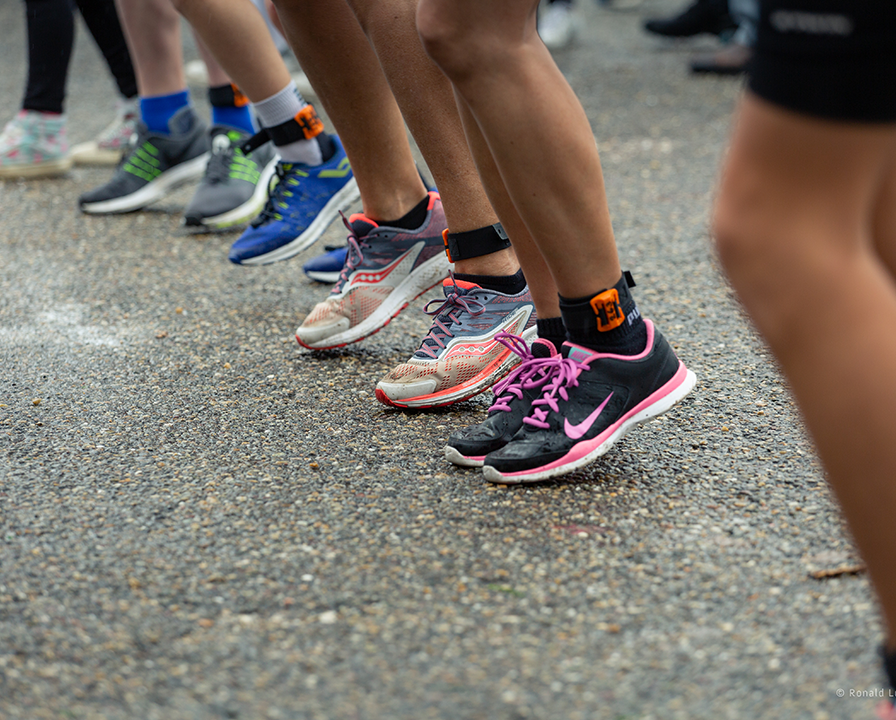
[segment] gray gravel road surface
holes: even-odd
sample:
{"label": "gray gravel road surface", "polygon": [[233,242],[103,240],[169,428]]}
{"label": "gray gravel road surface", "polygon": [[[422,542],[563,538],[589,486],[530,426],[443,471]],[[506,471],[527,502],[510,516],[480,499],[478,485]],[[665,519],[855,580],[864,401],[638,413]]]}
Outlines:
{"label": "gray gravel road surface", "polygon": [[[225,258],[232,236],[189,236],[178,228],[189,187],[148,211],[111,218],[79,215],[76,196],[108,178],[107,170],[78,168],[59,180],[0,183],[0,717],[12,719],[392,719],[870,718],[881,679],[875,649],[882,633],[871,590],[862,574],[815,581],[808,572],[857,562],[783,381],[738,308],[713,259],[707,233],[712,188],[739,88],[738,81],[687,77],[688,54],[712,42],[660,43],[639,30],[643,16],[677,10],[671,0],[615,11],[581,0],[578,43],[556,57],[582,99],[600,145],[621,256],[637,277],[640,308],[658,322],[700,382],[681,407],[630,436],[602,461],[565,481],[524,488],[495,487],[445,461],[440,450],[452,429],[482,419],[489,401],[484,396],[438,412],[398,413],[375,402],[373,385],[391,366],[407,358],[429,326],[418,306],[363,343],[337,352],[311,354],[296,346],[293,329],[328,289],[305,279],[300,265],[342,234],[335,226],[318,245],[292,261],[259,268],[233,267]],[[90,139],[113,112],[112,85],[86,32],[79,33],[68,104],[71,141]],[[9,0],[0,6],[2,121],[15,112],[25,72],[22,4]]]}

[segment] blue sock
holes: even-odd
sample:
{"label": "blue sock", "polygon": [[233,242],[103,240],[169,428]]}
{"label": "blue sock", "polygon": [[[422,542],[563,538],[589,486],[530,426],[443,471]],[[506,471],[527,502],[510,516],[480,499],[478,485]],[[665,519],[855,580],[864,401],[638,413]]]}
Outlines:
{"label": "blue sock", "polygon": [[181,109],[189,105],[190,101],[188,90],[184,90],[175,94],[147,97],[141,97],[140,102],[141,119],[151,132],[169,134],[169,120]]}
{"label": "blue sock", "polygon": [[233,85],[228,84],[224,86],[210,87],[208,93],[209,100],[212,107],[212,124],[217,125],[224,125],[242,130],[250,134],[254,134],[256,130],[247,97]]}
{"label": "blue sock", "polygon": [[212,123],[216,125],[224,125],[240,129],[252,135],[256,132],[249,106],[239,107],[224,107],[212,106]]}

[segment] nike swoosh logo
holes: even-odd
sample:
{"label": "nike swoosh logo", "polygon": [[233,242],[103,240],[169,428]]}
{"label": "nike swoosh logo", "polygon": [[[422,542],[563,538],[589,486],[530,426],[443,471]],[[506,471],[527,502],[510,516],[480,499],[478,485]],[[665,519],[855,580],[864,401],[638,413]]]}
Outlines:
{"label": "nike swoosh logo", "polygon": [[611,392],[609,396],[584,420],[580,423],[576,425],[572,425],[567,418],[565,419],[564,430],[566,434],[570,439],[577,440],[584,436],[590,429],[595,421],[599,417],[606,405],[614,394]]}

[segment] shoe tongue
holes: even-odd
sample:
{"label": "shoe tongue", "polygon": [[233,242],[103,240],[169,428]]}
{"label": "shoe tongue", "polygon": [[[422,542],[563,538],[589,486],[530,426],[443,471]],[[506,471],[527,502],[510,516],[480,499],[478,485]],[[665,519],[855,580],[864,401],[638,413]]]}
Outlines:
{"label": "shoe tongue", "polygon": [[453,292],[455,292],[460,295],[464,295],[476,290],[480,290],[482,289],[480,285],[468,281],[458,280],[455,278],[448,278],[443,281],[443,290],[446,296]]}
{"label": "shoe tongue", "polygon": [[561,353],[563,357],[572,359],[578,362],[586,362],[598,354],[597,351],[575,344],[566,341],[561,348]]}
{"label": "shoe tongue", "polygon": [[531,345],[531,351],[534,356],[540,358],[548,358],[556,356],[559,353],[553,343],[549,340],[541,338],[537,338]]}
{"label": "shoe tongue", "polygon": [[357,213],[350,216],[349,223],[353,233],[359,238],[363,237],[379,226],[377,223],[361,213]]}

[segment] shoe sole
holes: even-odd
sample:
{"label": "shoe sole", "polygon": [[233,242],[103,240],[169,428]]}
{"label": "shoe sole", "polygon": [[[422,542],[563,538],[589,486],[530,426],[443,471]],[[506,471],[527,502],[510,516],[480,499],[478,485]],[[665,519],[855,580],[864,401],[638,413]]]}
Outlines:
{"label": "shoe sole", "polygon": [[289,243],[267,253],[238,261],[237,264],[248,265],[259,265],[268,264],[288,259],[305,250],[320,238],[336,217],[354,204],[360,197],[359,191],[356,180],[353,176],[327,203],[314,220],[304,232]]}
{"label": "shoe sole", "polygon": [[299,335],[300,327],[296,333],[296,338],[301,346],[314,350],[333,349],[357,342],[374,334],[386,326],[414,300],[438,285],[448,276],[450,265],[445,255],[440,253],[424,263],[397,286],[368,318],[352,328],[314,343],[305,343]]}
{"label": "shoe sole", "polygon": [[81,211],[90,214],[111,214],[131,212],[141,209],[161,199],[172,190],[185,183],[201,178],[204,173],[209,157],[209,153],[205,153],[176,166],[164,172],[157,178],[130,195],[120,197],[102,201],[81,204]]}
{"label": "shoe sole", "polygon": [[306,276],[317,282],[329,284],[335,284],[338,280],[340,275],[340,271],[325,272],[323,271],[305,271]]}
{"label": "shoe sole", "polygon": [[121,158],[122,150],[101,149],[95,141],[90,141],[74,146],[71,150],[71,157],[74,164],[81,166],[116,166]]}
{"label": "shoe sole", "polygon": [[[485,370],[467,382],[456,386],[448,390],[407,399],[397,400],[390,398],[384,390],[378,385],[375,392],[377,398],[381,403],[393,407],[405,409],[428,409],[447,406],[473,397],[488,389],[507,375],[520,360],[519,356],[508,349],[494,360]],[[521,336],[528,345],[537,338],[537,328],[534,326],[522,332]]]}
{"label": "shoe sole", "polygon": [[607,453],[613,445],[635,427],[648,421],[668,411],[691,392],[696,383],[696,375],[679,362],[679,368],[673,378],[595,438],[578,443],[562,458],[539,468],[509,473],[502,473],[492,466],[483,465],[483,475],[488,482],[503,484],[522,484],[538,482],[571,473],[587,465]]}
{"label": "shoe sole", "polygon": [[485,456],[466,456],[462,454],[452,446],[445,446],[444,451],[445,458],[452,463],[458,466],[465,467],[483,467]]}
{"label": "shoe sole", "polygon": [[70,157],[66,157],[58,160],[19,166],[0,167],[0,178],[4,179],[49,177],[58,176],[66,173],[72,166],[72,161]]}
{"label": "shoe sole", "polygon": [[249,199],[239,206],[230,210],[215,216],[199,218],[195,221],[189,221],[185,218],[184,223],[185,227],[194,227],[198,226],[207,228],[211,230],[223,230],[238,225],[246,224],[261,212],[268,195],[268,186],[274,174],[278,157],[274,157],[262,170],[258,182],[252,195]]}

